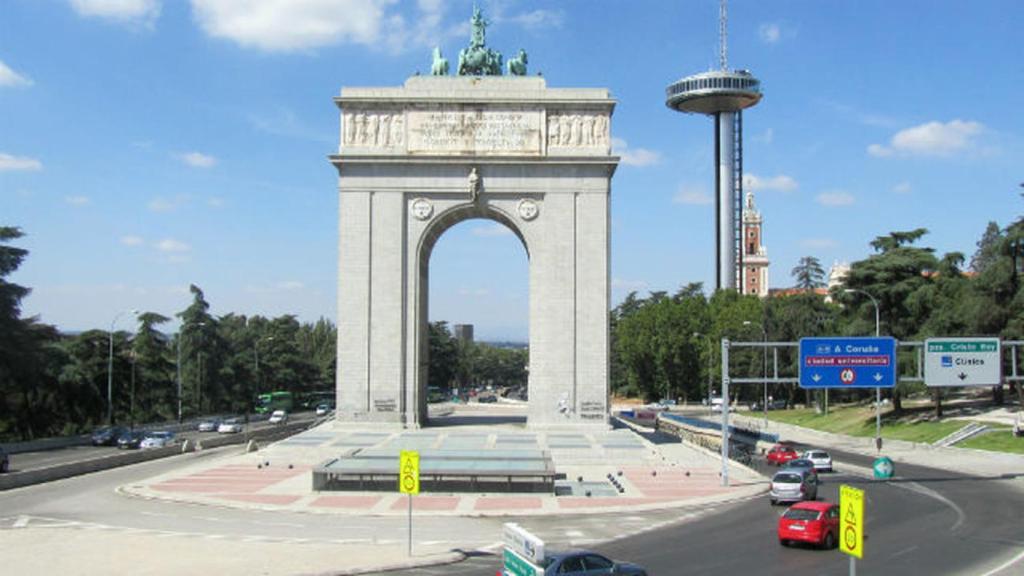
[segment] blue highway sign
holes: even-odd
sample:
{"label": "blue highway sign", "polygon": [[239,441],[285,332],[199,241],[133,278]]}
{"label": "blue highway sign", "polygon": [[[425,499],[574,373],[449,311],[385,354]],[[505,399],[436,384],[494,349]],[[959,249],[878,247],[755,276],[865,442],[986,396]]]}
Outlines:
{"label": "blue highway sign", "polygon": [[893,388],[897,380],[895,351],[897,343],[893,337],[884,338],[804,338],[800,340],[800,355],[799,368],[800,386],[804,388]]}

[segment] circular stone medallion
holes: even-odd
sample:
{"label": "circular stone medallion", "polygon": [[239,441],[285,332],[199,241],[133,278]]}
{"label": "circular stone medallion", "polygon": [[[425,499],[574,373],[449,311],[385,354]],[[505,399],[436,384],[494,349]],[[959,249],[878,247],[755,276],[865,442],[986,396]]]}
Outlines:
{"label": "circular stone medallion", "polygon": [[518,205],[518,213],[523,220],[529,221],[535,219],[539,213],[539,207],[535,201],[528,199],[522,199]]}
{"label": "circular stone medallion", "polygon": [[427,220],[432,216],[433,210],[433,205],[427,200],[423,198],[418,198],[413,201],[410,208],[414,217],[420,220]]}

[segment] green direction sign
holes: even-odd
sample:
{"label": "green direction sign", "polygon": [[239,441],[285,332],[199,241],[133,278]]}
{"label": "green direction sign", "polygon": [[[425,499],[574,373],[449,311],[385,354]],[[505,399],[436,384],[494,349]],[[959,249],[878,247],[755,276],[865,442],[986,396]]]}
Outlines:
{"label": "green direction sign", "polygon": [[1000,351],[1000,342],[998,338],[931,338],[925,342],[925,384],[930,387],[951,386],[989,386],[998,385],[1002,379],[1002,365]]}
{"label": "green direction sign", "polygon": [[504,571],[514,576],[544,576],[544,570],[532,564],[511,550],[505,549],[503,555],[503,567]]}

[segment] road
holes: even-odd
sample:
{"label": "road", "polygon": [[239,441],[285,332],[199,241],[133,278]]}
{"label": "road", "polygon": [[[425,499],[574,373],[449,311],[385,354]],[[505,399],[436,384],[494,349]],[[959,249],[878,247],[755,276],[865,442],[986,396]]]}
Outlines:
{"label": "road", "polygon": [[[823,475],[819,498],[838,502],[838,487],[842,482],[866,490],[866,527],[865,558],[857,563],[861,574],[905,574],[1003,576],[1024,573],[1024,492],[1021,479],[974,478],[931,469],[902,466],[897,472],[902,481],[874,482],[859,476],[841,473]],[[612,558],[640,563],[653,575],[718,575],[725,574],[792,575],[849,574],[849,557],[837,550],[825,551],[803,547],[785,548],[779,545],[775,531],[777,520],[786,507],[771,507],[766,497],[730,505],[714,513],[704,513],[695,521],[686,521],[592,547]],[[390,572],[410,576],[441,575],[464,576],[494,573],[499,563],[498,556],[478,555],[454,566]],[[553,518],[541,523],[525,521],[526,526],[541,524],[537,533],[554,549],[565,547],[565,537],[552,527]],[[835,453],[837,460],[868,468],[871,460],[860,455]],[[761,460],[756,465],[771,473]]]}
{"label": "road", "polygon": [[[96,446],[86,445],[50,450],[15,454],[10,456],[10,473],[26,471],[108,457],[122,452],[115,446]],[[193,430],[188,430],[176,434],[177,441],[192,440],[203,440],[220,436],[217,432],[203,433]],[[289,415],[292,422],[314,421],[314,412],[302,412]],[[250,424],[251,430],[258,430],[271,426],[266,421],[254,422]]]}
{"label": "road", "polygon": [[[837,551],[779,547],[774,527],[784,507],[770,507],[765,496],[716,508],[694,508],[627,514],[510,518],[415,517],[413,546],[423,550],[494,550],[504,522],[515,521],[539,535],[553,548],[592,547],[614,558],[645,564],[651,574],[847,574],[848,558]],[[262,547],[303,545],[307,547],[364,544],[402,550],[407,526],[403,517],[360,517],[198,506],[128,498],[115,488],[238,449],[227,447],[178,456],[0,493],[0,539],[5,530],[52,526],[61,530],[42,533],[69,540],[73,534],[119,534],[158,535],[162,542],[204,542],[212,546],[259,542]],[[1007,576],[1024,571],[1024,559],[997,572],[993,569],[1023,556],[1024,544],[1021,527],[1024,498],[1024,478],[973,478],[929,469],[900,466],[901,481],[875,483],[845,472],[823,476],[822,498],[836,500],[839,483],[847,483],[866,489],[867,556],[857,565],[863,574],[970,574],[976,576]],[[500,561],[486,551],[472,553],[469,559],[454,565],[394,573],[411,575],[443,574],[462,575],[493,574]],[[867,457],[835,453],[837,461],[864,467],[871,465]],[[269,556],[288,559],[290,548],[278,548]]]}

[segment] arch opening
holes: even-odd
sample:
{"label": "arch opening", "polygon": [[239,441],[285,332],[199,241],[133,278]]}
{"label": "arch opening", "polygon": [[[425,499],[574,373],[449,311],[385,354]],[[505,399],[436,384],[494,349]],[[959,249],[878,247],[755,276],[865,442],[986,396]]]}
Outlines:
{"label": "arch opening", "polygon": [[[439,215],[423,233],[418,252],[420,297],[415,315],[419,337],[418,411],[423,426],[494,425],[525,425],[527,420],[529,348],[529,316],[530,264],[529,245],[512,218],[492,206],[475,204],[454,208]],[[483,260],[491,263],[486,268],[478,266]]]}

